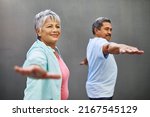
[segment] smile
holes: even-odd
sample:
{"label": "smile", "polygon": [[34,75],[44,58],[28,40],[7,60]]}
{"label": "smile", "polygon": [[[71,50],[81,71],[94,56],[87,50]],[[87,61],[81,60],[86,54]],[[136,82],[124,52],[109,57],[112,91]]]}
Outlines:
{"label": "smile", "polygon": [[53,34],[49,35],[53,37],[56,38],[60,35],[58,34]]}

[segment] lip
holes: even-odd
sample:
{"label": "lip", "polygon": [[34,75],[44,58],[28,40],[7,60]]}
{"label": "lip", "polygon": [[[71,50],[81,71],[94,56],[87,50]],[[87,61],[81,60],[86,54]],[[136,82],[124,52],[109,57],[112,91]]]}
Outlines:
{"label": "lip", "polygon": [[106,35],[107,37],[111,37],[111,35]]}
{"label": "lip", "polygon": [[50,36],[54,38],[58,38],[59,36],[59,34],[50,34]]}

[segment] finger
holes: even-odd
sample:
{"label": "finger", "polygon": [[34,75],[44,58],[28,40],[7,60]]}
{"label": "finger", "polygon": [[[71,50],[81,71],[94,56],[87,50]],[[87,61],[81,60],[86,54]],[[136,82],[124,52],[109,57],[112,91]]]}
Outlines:
{"label": "finger", "polygon": [[80,65],[85,65],[85,63],[86,62],[82,61],[81,60]]}
{"label": "finger", "polygon": [[88,65],[88,61],[86,60],[84,60],[80,62],[80,65]]}
{"label": "finger", "polygon": [[129,47],[131,48],[126,48],[126,53],[129,54],[134,54],[138,51],[136,49]]}
{"label": "finger", "polygon": [[128,48],[128,54],[143,54],[145,52],[143,50],[139,50],[136,48]]}
{"label": "finger", "polygon": [[18,66],[14,66],[14,70],[17,72],[21,71],[20,70],[20,67]]}
{"label": "finger", "polygon": [[140,50],[135,53],[136,54],[144,54],[144,51],[142,50]]}
{"label": "finger", "polygon": [[27,76],[28,72],[28,71],[22,68],[21,67],[19,73],[25,76]]}
{"label": "finger", "polygon": [[27,70],[27,68],[23,68],[18,66],[15,66],[14,68],[16,72],[21,74],[22,75],[26,75],[27,76],[31,74],[30,71],[29,67]]}
{"label": "finger", "polygon": [[43,74],[42,77],[43,78],[58,79],[62,78],[60,77],[62,76],[58,74],[54,74],[46,73],[47,74]]}
{"label": "finger", "polygon": [[17,66],[14,67],[14,68],[16,72],[22,74],[20,75],[24,75],[24,73],[21,67]]}

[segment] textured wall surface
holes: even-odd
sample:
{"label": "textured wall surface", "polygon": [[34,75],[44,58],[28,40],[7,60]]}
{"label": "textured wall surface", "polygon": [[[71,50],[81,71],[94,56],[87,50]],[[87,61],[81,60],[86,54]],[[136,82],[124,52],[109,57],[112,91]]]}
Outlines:
{"label": "textured wall surface", "polygon": [[150,1],[148,0],[90,0],[0,0],[0,67],[0,99],[6,100],[10,99],[15,100],[22,99],[24,94],[24,90],[26,83],[26,79],[27,78],[15,73],[13,69],[14,65],[22,65],[25,59],[26,53],[31,45],[35,40],[35,35],[33,21],[35,14],[42,10],[50,9],[56,12],[60,17],[62,21],[62,34],[61,38],[58,43],[58,46],[61,51],[63,57],[70,70],[71,74],[69,84],[70,95],[69,99],[74,100],[83,100],[88,99],[86,93],[85,89],[85,85],[87,77],[87,67],[79,65],[80,61],[85,57],[86,53],[86,48],[88,41],[92,36],[91,25],[96,18],[100,16],[104,16],[109,18],[112,20],[113,32],[113,41],[119,43],[123,43],[139,47],[145,51],[145,54],[141,56],[135,55],[115,55],[119,71],[118,72],[118,77],[116,85],[114,99],[120,100],[137,99],[150,99],[150,93],[148,93],[150,89],[150,73],[148,73],[150,70],[149,62],[150,58],[150,51],[149,46],[150,40],[149,36],[150,32]]}

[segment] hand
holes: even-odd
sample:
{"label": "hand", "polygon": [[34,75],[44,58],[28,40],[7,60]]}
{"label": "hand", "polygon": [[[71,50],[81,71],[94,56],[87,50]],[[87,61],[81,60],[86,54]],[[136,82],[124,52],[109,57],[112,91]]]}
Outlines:
{"label": "hand", "polygon": [[61,75],[57,74],[51,74],[46,71],[39,66],[37,65],[31,65],[31,66],[23,68],[18,66],[15,66],[14,69],[16,72],[22,75],[31,77],[35,78],[48,79],[48,78],[53,79],[57,79],[61,78]]}
{"label": "hand", "polygon": [[142,54],[145,52],[143,50],[139,50],[138,48],[131,46],[126,45],[124,44],[110,43],[111,44],[107,45],[107,49],[108,53],[115,54]]}
{"label": "hand", "polygon": [[119,52],[122,54],[126,54],[124,53],[131,54],[143,54],[145,52],[143,50],[139,50],[139,49],[135,47],[122,44],[120,44],[120,48]]}
{"label": "hand", "polygon": [[80,65],[88,65],[88,62],[86,57],[85,59],[83,59],[80,63]]}

